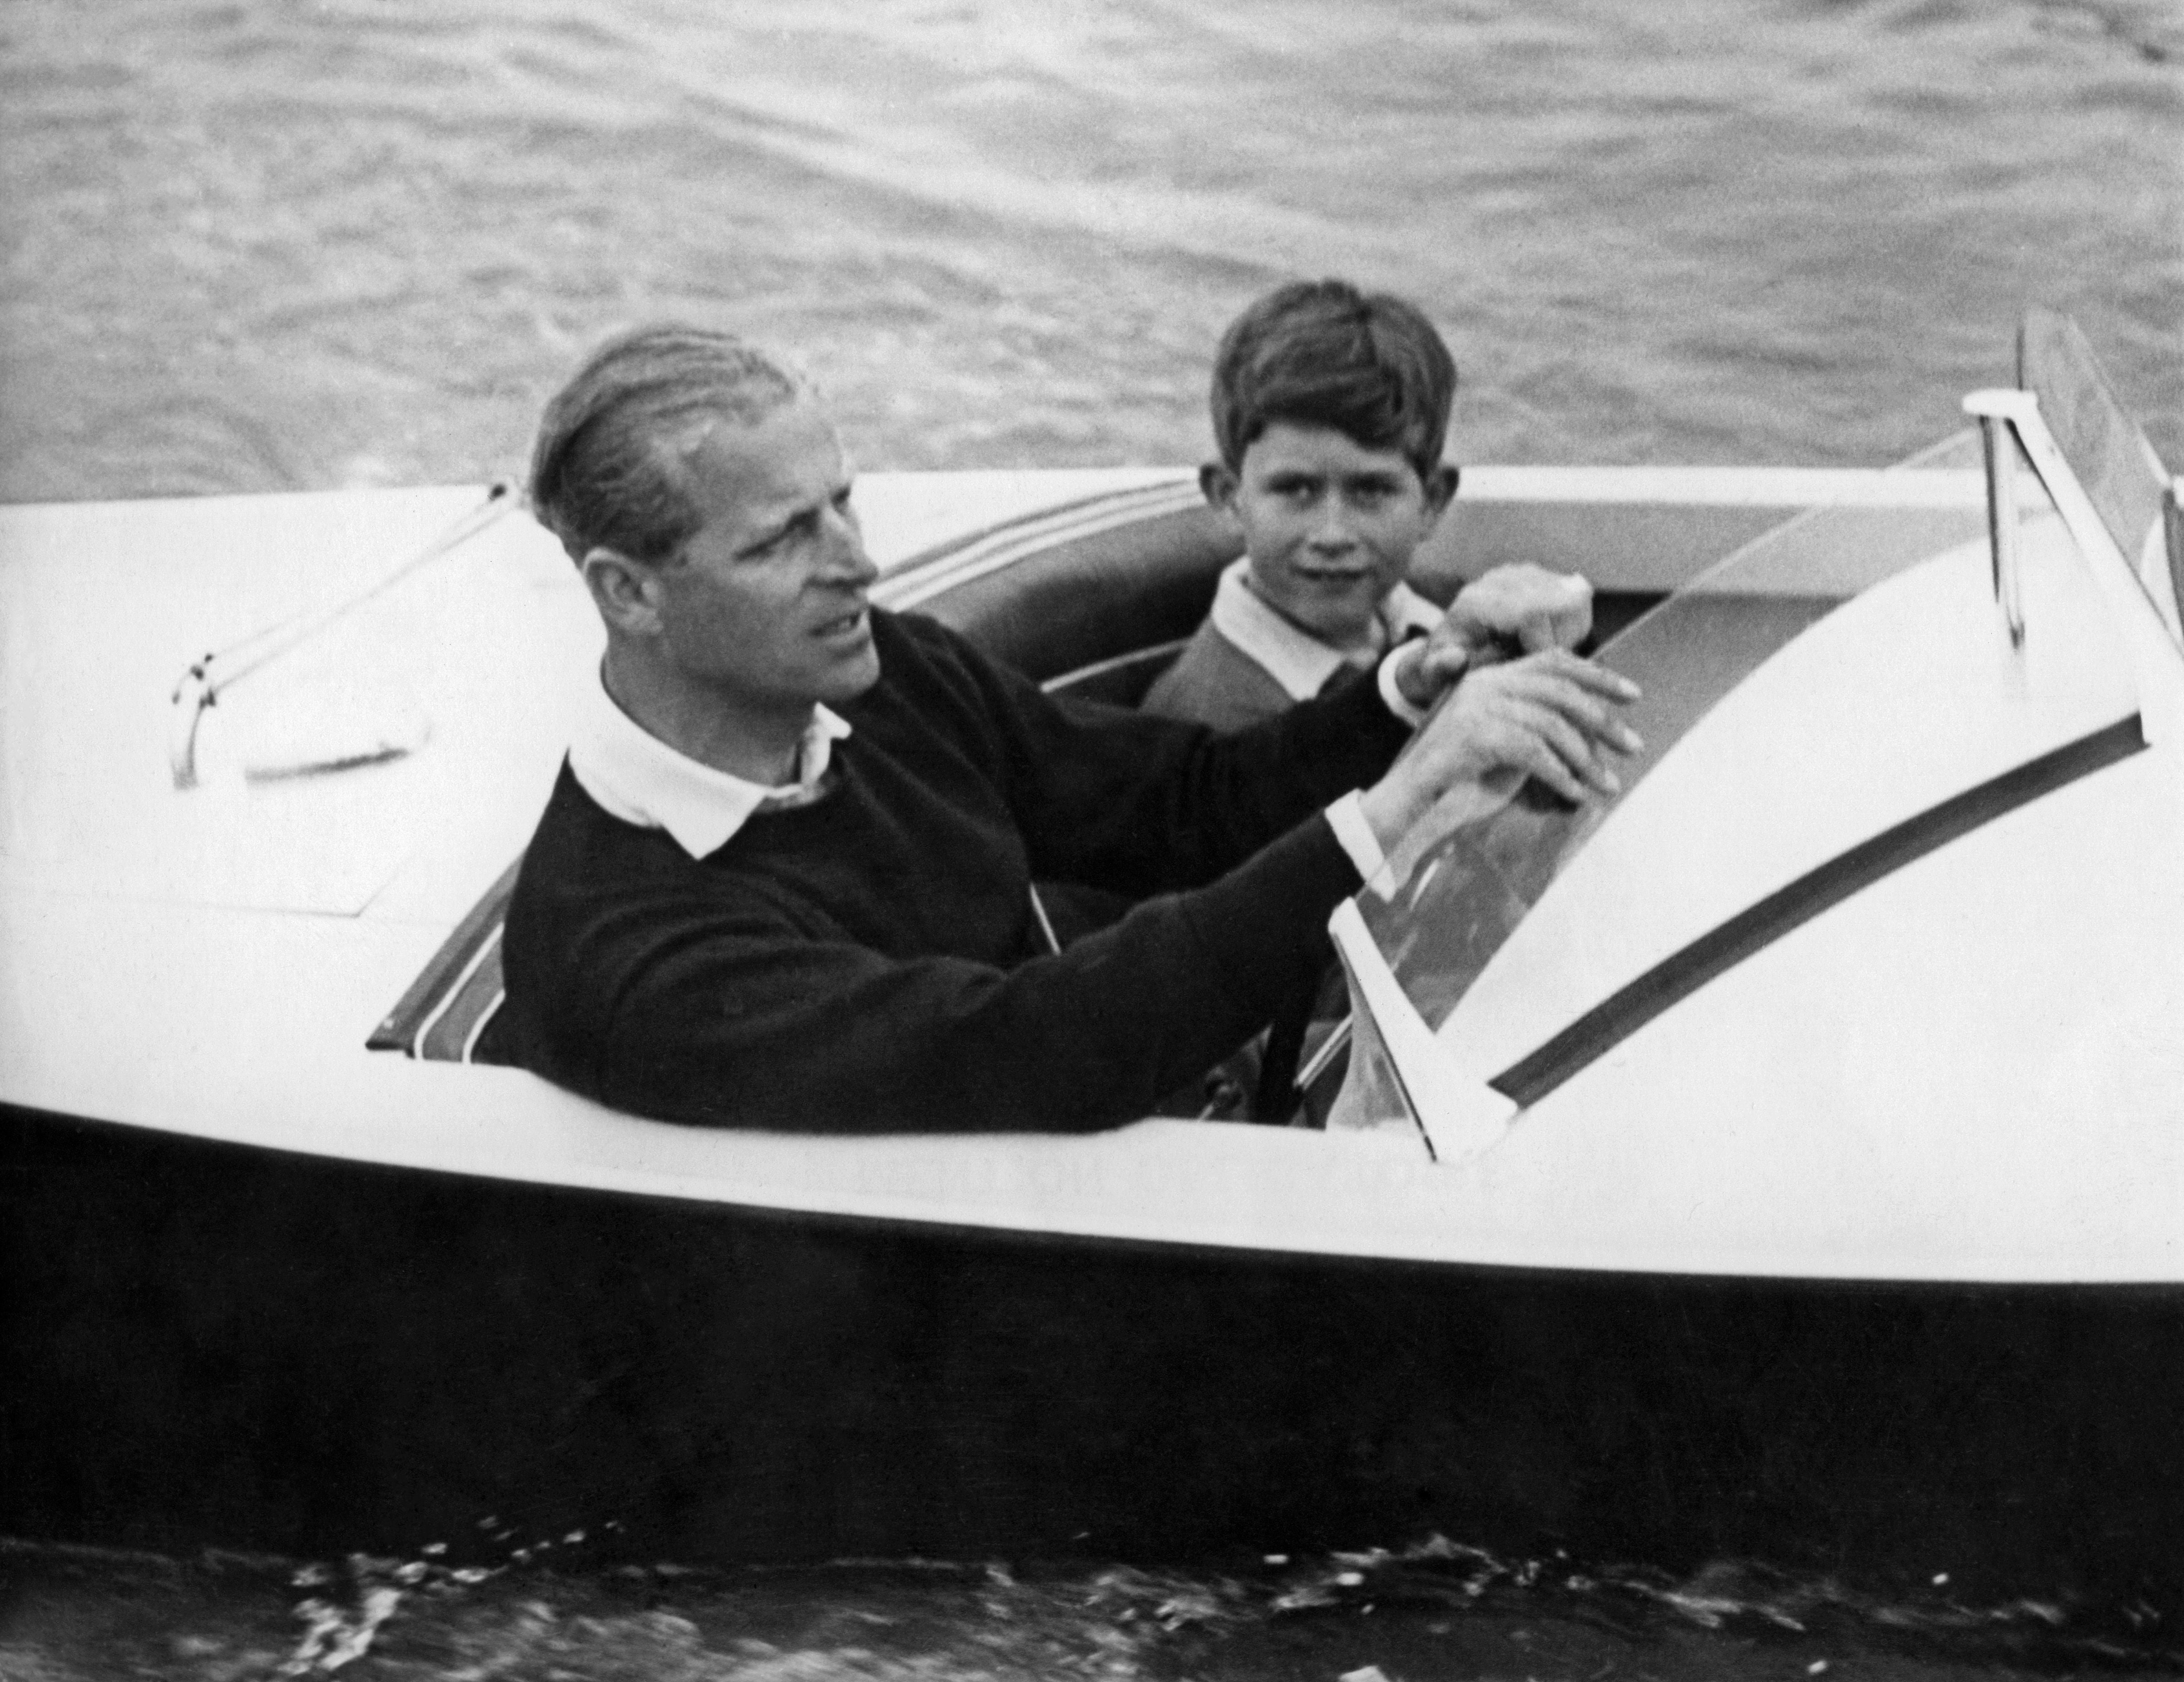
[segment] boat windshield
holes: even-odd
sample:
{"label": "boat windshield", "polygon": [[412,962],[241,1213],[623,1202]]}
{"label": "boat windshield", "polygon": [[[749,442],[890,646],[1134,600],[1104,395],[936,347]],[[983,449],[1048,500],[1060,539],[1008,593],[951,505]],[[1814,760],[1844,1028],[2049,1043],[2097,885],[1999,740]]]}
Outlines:
{"label": "boat windshield", "polygon": [[2164,499],[2170,479],[2158,453],[2110,388],[2081,331],[2070,317],[2051,309],[2036,309],[2027,312],[2020,328],[2018,348],[2019,386],[2037,395],[2041,414],[2086,498],[2174,635],[2178,635],[2177,599],[2184,594],[2184,554],[2171,557],[2164,542]]}
{"label": "boat windshield", "polygon": [[[2112,657],[2097,592],[2040,477],[2019,457],[2020,528],[2041,548],[2037,604],[2049,620],[2036,659],[2007,671],[1992,635],[1951,633],[1919,643],[1936,627],[1999,621],[1987,582],[1986,499],[1979,434],[1967,432],[1873,479],[1870,499],[1800,514],[1705,571],[1604,645],[1597,657],[1642,688],[1628,716],[1645,747],[1618,768],[1624,791],[1611,801],[1574,810],[1532,783],[1490,816],[1422,824],[1396,851],[1393,888],[1368,888],[1337,919],[1356,1023],[1349,1072],[1328,1124],[1337,1128],[1418,1122],[1419,1074],[1523,1108],[1667,1005],[1814,912],[1810,899],[1758,935],[1742,926],[1809,885],[1847,894],[1876,844],[1918,832],[1906,845],[1932,847],[1948,823],[1986,821],[1949,812],[1984,789],[2022,783],[2017,799],[2142,745],[2126,661]],[[2168,592],[2140,561],[2162,526],[2160,465],[2108,392],[2073,326],[2034,317],[2024,341],[2028,379],[2057,416],[2057,438],[2152,595]],[[1723,719],[1698,754],[1713,783],[1693,783],[1691,755],[1677,755],[1674,778],[1646,801],[1647,785],[1702,719]],[[1532,915],[1580,859],[1593,882]],[[1882,649],[1880,682],[1844,675]],[[1430,1038],[1435,1070],[1413,1068],[1410,1053]],[[1786,823],[1758,816],[1769,802],[1806,814]],[[1615,918],[1585,920],[1577,902],[1617,906]],[[1613,844],[1593,841],[1636,801]],[[2008,690],[2017,703],[1992,707],[1974,697]],[[1747,860],[1754,824],[1769,858]],[[1904,673],[1902,698],[1887,697],[1888,673]],[[2068,643],[2080,650],[2059,663],[2044,652]],[[1646,925],[1638,938],[1603,921]]]}
{"label": "boat windshield", "polygon": [[1396,863],[1403,884],[1387,898],[1368,889],[1353,902],[1389,967],[1428,1028],[1437,1029],[1540,897],[1617,807],[1629,799],[1666,755],[1735,687],[1814,623],[1858,594],[1939,550],[1976,538],[1983,528],[1978,436],[1967,432],[1903,464],[1918,476],[1913,506],[1832,508],[1801,514],[1705,571],[1606,643],[1596,658],[1637,683],[1643,693],[1625,715],[1645,747],[1617,767],[1624,791],[1613,800],[1574,809],[1532,783],[1495,816],[1438,834],[1429,816],[1399,848]]}

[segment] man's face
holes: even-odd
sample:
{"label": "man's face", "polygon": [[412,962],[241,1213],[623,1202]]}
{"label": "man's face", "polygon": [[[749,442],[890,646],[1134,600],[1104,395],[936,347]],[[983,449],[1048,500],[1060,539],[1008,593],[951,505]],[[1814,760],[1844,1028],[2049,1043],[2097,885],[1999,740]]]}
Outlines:
{"label": "man's face", "polygon": [[751,424],[722,416],[677,445],[705,523],[677,559],[658,568],[663,637],[674,666],[747,714],[800,724],[815,701],[841,705],[866,692],[880,675],[865,593],[878,574],[866,555],[850,498],[853,476],[833,427],[813,402],[799,398]]}
{"label": "man's face", "polygon": [[1209,499],[1230,512],[1243,527],[1254,591],[1284,615],[1332,645],[1349,647],[1365,642],[1379,601],[1405,576],[1415,551],[1430,532],[1455,487],[1453,470],[1440,468],[1428,484],[1401,449],[1368,448],[1334,428],[1275,421],[1247,447],[1238,471],[1209,465],[1201,479]]}

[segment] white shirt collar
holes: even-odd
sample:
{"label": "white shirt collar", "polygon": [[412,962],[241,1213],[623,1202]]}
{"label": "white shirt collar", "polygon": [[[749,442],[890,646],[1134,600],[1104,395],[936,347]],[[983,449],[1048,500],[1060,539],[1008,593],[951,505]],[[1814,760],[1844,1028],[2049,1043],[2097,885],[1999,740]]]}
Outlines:
{"label": "white shirt collar", "polygon": [[833,743],[850,734],[850,726],[823,705],[816,705],[800,748],[797,783],[772,788],[707,766],[661,742],[629,717],[608,693],[602,677],[595,676],[587,692],[569,753],[570,768],[588,794],[611,816],[641,827],[663,829],[694,859],[704,859],[726,844],[763,805],[797,804],[810,797],[829,765]]}
{"label": "white shirt collar", "polygon": [[[1289,621],[1251,590],[1248,583],[1249,557],[1234,562],[1221,576],[1211,614],[1213,627],[1235,647],[1263,667],[1293,699],[1301,700],[1316,694],[1346,661],[1343,653]],[[1440,610],[1400,581],[1382,600],[1378,611],[1387,646],[1400,641],[1413,630],[1430,631],[1442,617]]]}

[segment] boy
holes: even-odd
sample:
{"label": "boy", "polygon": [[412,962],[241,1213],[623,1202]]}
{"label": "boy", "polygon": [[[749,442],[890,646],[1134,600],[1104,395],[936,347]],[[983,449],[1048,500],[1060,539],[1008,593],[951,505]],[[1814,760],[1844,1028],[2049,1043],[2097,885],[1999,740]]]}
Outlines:
{"label": "boy", "polygon": [[[1223,571],[1209,617],[1142,701],[1144,710],[1233,733],[1285,711],[1352,666],[1372,666],[1404,639],[1440,632],[1435,646],[1459,651],[1459,666],[1496,662],[1516,643],[1526,649],[1574,646],[1590,629],[1590,586],[1529,566],[1499,568],[1467,588],[1447,615],[1405,582],[1411,562],[1457,492],[1459,470],[1440,460],[1457,376],[1451,356],[1430,320],[1405,300],[1334,280],[1284,285],[1251,304],[1225,332],[1215,359],[1210,406],[1219,457],[1200,472],[1206,500],[1241,527],[1246,554]],[[1289,1085],[1301,1052],[1320,1034],[1292,1017],[1215,1071],[1233,1113],[1240,1090],[1262,1118],[1284,1117],[1294,1102]],[[1406,711],[1424,702],[1392,676]],[[1324,990],[1315,1016],[1327,1016],[1334,1000]]]}
{"label": "boy", "polygon": [[[1144,699],[1145,710],[1234,732],[1287,710],[1349,666],[1373,666],[1390,646],[1442,625],[1443,613],[1403,582],[1412,560],[1455,494],[1459,471],[1440,460],[1457,374],[1446,344],[1425,315],[1401,298],[1331,280],[1288,284],[1256,301],[1226,331],[1217,353],[1212,386],[1212,418],[1220,457],[1201,470],[1206,499],[1240,526],[1247,553],[1223,574],[1210,616]],[[1484,632],[1485,598],[1519,589],[1547,604],[1516,638],[1527,649],[1574,645],[1590,627],[1590,588],[1580,579],[1553,580],[1529,567],[1491,573],[1460,598],[1446,634],[1482,665],[1502,652]]]}

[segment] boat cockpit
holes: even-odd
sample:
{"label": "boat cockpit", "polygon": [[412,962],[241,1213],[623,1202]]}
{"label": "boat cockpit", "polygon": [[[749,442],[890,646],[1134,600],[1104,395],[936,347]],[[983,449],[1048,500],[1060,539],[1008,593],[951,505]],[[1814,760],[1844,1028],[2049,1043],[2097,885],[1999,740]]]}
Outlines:
{"label": "boat cockpit", "polygon": [[[1575,810],[1531,784],[1430,816],[1334,922],[1351,1009],[1298,1074],[1301,1122],[1336,1129],[1412,1131],[1436,1161],[1467,1161],[1596,1065],[1606,1083],[1632,1039],[1703,989],[1736,997],[1751,1022],[1810,1019],[1794,977],[1812,961],[1841,968],[1805,931],[1825,920],[1861,926],[1886,898],[1875,891],[1976,832],[1994,829],[1972,878],[2022,898],[2063,863],[2034,831],[2017,838],[2003,820],[2137,754],[2184,721],[2184,642],[2176,618],[2184,558],[2172,483],[2066,317],[2036,310],[2021,331],[2020,387],[1966,400],[1980,425],[1893,469],[1886,498],[1808,510],[1747,543],[1600,640],[1599,656],[1642,688],[1631,719],[1646,744],[1613,801]],[[1180,484],[1153,484],[1010,521],[912,558],[880,590],[889,605],[938,613],[1063,693],[1131,704],[1194,626],[1234,544]],[[515,877],[510,865],[370,1036],[372,1047],[427,1058],[493,1061],[499,917]],[[1900,1073],[1875,1058],[1805,1083],[1790,1107],[1861,1114]],[[1602,1101],[1615,1111],[1686,1106],[1706,1082],[1690,1076]],[[1985,1040],[1975,1010],[1927,1000],[1970,1052]],[[1886,916],[1891,928],[1951,915],[1970,888]],[[1711,1044],[1686,1048],[1686,1067],[1724,1064]],[[1866,965],[1888,964],[1886,938],[1863,944]],[[1847,973],[1847,988],[1888,997]],[[1754,1102],[1749,1088],[1713,1101]]]}
{"label": "boat cockpit", "polygon": [[[2184,678],[2176,609],[2184,545],[2174,485],[2066,318],[2036,310],[2022,328],[2019,386],[1967,398],[1976,428],[1885,473],[1839,474],[1794,518],[1728,506],[1712,469],[1684,473],[1672,521],[1648,498],[1680,470],[1594,470],[1496,505],[1496,476],[1562,471],[1473,469],[1424,584],[1445,599],[1463,573],[1507,558],[1573,561],[1601,580],[1598,655],[1642,686],[1634,721],[1646,745],[1613,801],[1574,811],[1523,787],[1430,817],[1334,921],[1351,1010],[1300,1073],[1306,1117],[1332,1133],[1412,1140],[1420,1160],[1563,1179],[1572,1153],[1758,1176],[1847,1131],[1906,1171],[1946,1172],[1964,1127],[1907,1124],[1913,1113],[2021,1117],[2025,1139],[2080,1125],[2134,1138],[2170,1111],[2175,1057],[2105,1057],[2097,1077],[2063,1079],[2124,1028],[2161,1045],[2184,921],[2174,861],[2184,822],[2177,769]],[[205,531],[186,558],[114,544],[146,649],[195,634],[226,651],[173,664],[164,765],[133,688],[43,662],[47,682],[10,686],[0,850],[11,893],[114,903],[111,926],[173,947],[293,953],[298,1021],[352,1016],[343,1044],[397,1060],[492,1061],[499,912],[568,731],[560,699],[572,660],[596,657],[597,624],[567,565],[504,493],[443,491],[378,502],[351,532],[321,498],[216,499],[168,512],[162,532]],[[867,527],[888,533],[877,600],[941,616],[1061,693],[1129,704],[1197,622],[1237,543],[1179,472],[873,476]],[[9,646],[96,647],[82,615],[103,610],[69,554],[108,515],[18,514]],[[75,1093],[98,1061],[50,1023],[23,1065],[25,1091]],[[205,958],[206,1020],[259,989],[243,965]],[[398,529],[410,557],[359,592],[350,582]],[[269,565],[284,546],[321,562],[309,576]],[[314,967],[338,924],[346,969]],[[1561,521],[1558,551],[1524,547]],[[213,601],[226,630],[189,615]]]}

